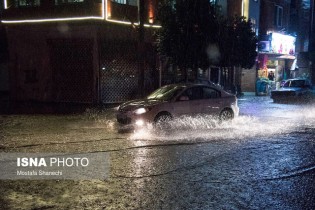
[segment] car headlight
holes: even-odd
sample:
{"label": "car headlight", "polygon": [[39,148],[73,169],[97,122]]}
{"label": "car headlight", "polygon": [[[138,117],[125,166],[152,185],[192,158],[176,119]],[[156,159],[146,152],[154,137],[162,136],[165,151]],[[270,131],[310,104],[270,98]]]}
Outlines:
{"label": "car headlight", "polygon": [[146,113],[148,110],[149,109],[143,108],[139,108],[135,110],[134,113],[138,115]]}

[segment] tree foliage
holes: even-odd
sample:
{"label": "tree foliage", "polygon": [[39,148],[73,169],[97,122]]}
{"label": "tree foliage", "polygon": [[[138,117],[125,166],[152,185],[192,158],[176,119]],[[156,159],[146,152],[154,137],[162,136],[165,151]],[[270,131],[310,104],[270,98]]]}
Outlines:
{"label": "tree foliage", "polygon": [[209,4],[208,0],[187,0],[165,1],[167,0],[161,2],[159,12],[160,10],[159,17],[162,27],[157,36],[157,40],[158,52],[171,58],[173,62],[178,65],[181,69],[189,69],[187,68],[195,69],[199,67],[205,67],[209,64],[206,52],[208,44],[215,41],[216,37],[216,32],[219,28],[217,23],[213,5]]}
{"label": "tree foliage", "polygon": [[250,21],[247,21],[245,17],[234,16],[232,19],[225,19],[221,21],[219,33],[219,43],[221,55],[221,66],[239,66],[243,68],[251,68],[255,63],[256,58],[257,54],[256,50],[257,38],[254,31],[252,29],[252,25]]}
{"label": "tree foliage", "polygon": [[[243,17],[235,17],[232,19],[223,18],[218,9],[215,5],[211,4],[209,0],[161,0],[159,8],[159,20],[162,26],[157,35],[157,46],[159,53],[168,57],[181,69],[185,71],[189,68],[196,71],[199,68],[206,68],[210,65],[233,66],[240,66],[246,68],[253,66],[256,56],[256,37],[251,28],[251,23]],[[217,50],[220,52],[213,52]],[[219,55],[217,59],[214,58]]]}

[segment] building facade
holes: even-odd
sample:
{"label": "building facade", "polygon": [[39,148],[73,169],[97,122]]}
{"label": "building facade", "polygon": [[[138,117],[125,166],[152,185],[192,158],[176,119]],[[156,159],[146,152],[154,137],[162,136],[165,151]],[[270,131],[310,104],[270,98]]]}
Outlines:
{"label": "building facade", "polygon": [[[223,15],[228,18],[232,18],[235,16],[242,16],[251,21],[253,30],[258,37],[259,32],[260,16],[260,8],[261,0],[215,0],[211,1],[219,6]],[[247,69],[235,68],[231,70],[226,70],[218,68],[211,68],[210,79],[213,81],[222,85],[226,84],[231,83],[232,87],[235,86],[239,92],[243,91],[248,92],[255,91],[256,68],[254,65],[251,69]]]}
{"label": "building facade", "polygon": [[[271,84],[272,88],[279,88],[281,81],[294,77],[297,68],[296,61],[296,36],[289,34],[291,1],[289,0],[261,0],[260,27],[258,48],[257,71],[257,79],[268,81]],[[268,90],[257,86],[259,84],[265,84],[265,82],[260,83],[256,83],[256,93],[259,94],[268,94]]]}
{"label": "building facade", "polygon": [[314,0],[310,0],[310,33],[309,50],[310,68],[310,72],[313,85],[315,84],[315,2]]}
{"label": "building facade", "polygon": [[[7,42],[4,24],[3,25],[0,21],[0,97],[7,96],[7,94],[9,90],[9,80],[8,61],[7,63],[8,57],[7,46]],[[2,15],[4,10],[4,2],[2,1],[0,1],[0,20],[2,19]]]}
{"label": "building facade", "polygon": [[297,64],[298,68],[295,72],[295,77],[302,77],[311,78],[310,65],[309,53],[310,41],[310,36],[311,4],[311,0],[291,0],[291,15],[290,19],[289,32],[296,35],[296,50]]}
{"label": "building facade", "polygon": [[[156,71],[156,56],[152,46],[153,41],[152,34],[159,26],[155,23],[157,3],[155,0],[143,1],[144,5],[142,15],[142,20],[140,24],[138,1],[126,0],[97,0],[93,1],[79,0],[67,0],[43,1],[39,0],[27,1],[22,0],[14,1],[5,1],[2,22],[5,26],[8,40],[10,78],[10,95],[12,101],[68,102],[83,103],[117,103],[136,97],[139,89],[138,82],[138,71],[139,59],[138,53],[140,44],[147,53],[143,59],[143,64],[146,89],[154,89],[154,82],[149,80]],[[143,29],[144,36],[140,43],[139,34],[139,28]]]}

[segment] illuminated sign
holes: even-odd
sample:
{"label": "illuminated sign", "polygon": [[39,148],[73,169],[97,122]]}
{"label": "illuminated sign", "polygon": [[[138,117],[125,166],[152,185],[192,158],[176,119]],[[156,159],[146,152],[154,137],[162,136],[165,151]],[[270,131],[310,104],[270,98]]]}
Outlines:
{"label": "illuminated sign", "polygon": [[275,53],[281,54],[294,55],[295,53],[295,44],[296,38],[292,36],[288,35],[284,35],[279,33],[272,33],[271,36],[271,51]]}

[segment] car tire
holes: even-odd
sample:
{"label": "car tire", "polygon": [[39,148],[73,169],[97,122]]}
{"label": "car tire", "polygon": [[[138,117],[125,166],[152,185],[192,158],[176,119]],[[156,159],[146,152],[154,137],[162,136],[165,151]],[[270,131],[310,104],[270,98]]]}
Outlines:
{"label": "car tire", "polygon": [[228,121],[233,119],[234,118],[234,114],[232,110],[228,109],[223,109],[225,110],[222,110],[219,116],[219,118],[221,122],[224,121]]}
{"label": "car tire", "polygon": [[162,113],[160,113],[155,117],[154,122],[154,127],[161,129],[165,129],[170,126],[167,126],[168,124],[172,119],[172,118],[171,114],[164,112]]}
{"label": "car tire", "polygon": [[169,122],[172,118],[172,116],[168,113],[161,113],[157,115],[154,120],[155,123],[165,123]]}

